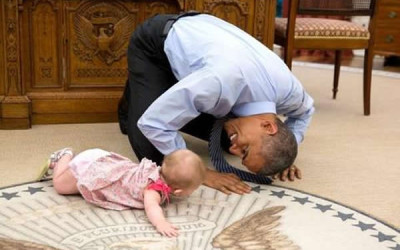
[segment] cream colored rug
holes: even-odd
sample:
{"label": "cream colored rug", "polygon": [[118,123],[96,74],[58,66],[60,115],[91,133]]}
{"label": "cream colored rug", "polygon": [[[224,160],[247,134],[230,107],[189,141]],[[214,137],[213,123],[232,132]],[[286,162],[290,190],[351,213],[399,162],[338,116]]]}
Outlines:
{"label": "cream colored rug", "polygon": [[[147,249],[159,249],[159,243],[170,249],[204,249],[216,247],[230,249],[234,246],[243,246],[247,249],[263,240],[276,239],[269,244],[276,244],[272,249],[400,249],[400,216],[400,166],[400,79],[398,75],[383,75],[377,71],[373,76],[371,117],[362,116],[362,76],[359,71],[349,72],[345,67],[341,74],[337,101],[331,99],[333,70],[329,68],[317,68],[313,65],[296,64],[293,69],[295,73],[315,100],[316,113],[302,145],[296,163],[303,171],[303,180],[290,183],[276,181],[272,187],[254,185],[253,194],[240,197],[236,195],[227,196],[204,187],[187,200],[172,203],[166,210],[169,218],[180,226],[182,234],[178,239],[172,240],[158,237],[148,224],[142,212],[137,210],[118,213],[89,206],[76,196],[66,197],[55,195],[49,183],[33,183],[0,189],[0,237],[20,239],[66,249],[141,249],[137,244]],[[67,146],[80,150],[97,147],[123,154],[135,160],[126,136],[120,135],[117,123],[102,124],[38,125],[29,130],[0,130],[0,187],[32,181],[38,170],[52,151]],[[189,148],[199,153],[208,164],[207,143],[186,136]],[[255,220],[261,229],[260,234],[252,224]],[[261,218],[270,218],[266,221],[258,222]],[[255,234],[247,235],[248,230]],[[259,210],[262,216],[255,214]]]}
{"label": "cream colored rug", "polygon": [[205,249],[325,249],[329,250],[346,249],[369,249],[374,250],[400,247],[400,234],[397,230],[366,215],[338,203],[302,192],[276,186],[252,185],[252,192],[247,195],[226,195],[213,189],[202,187],[186,199],[174,200],[164,208],[164,212],[169,220],[179,228],[180,236],[176,238],[168,238],[160,236],[149,222],[143,210],[113,211],[96,207],[87,203],[79,196],[62,196],[55,193],[50,181],[38,183],[32,183],[0,190],[1,195],[0,206],[0,237],[16,239],[62,249],[186,249],[190,250]]}

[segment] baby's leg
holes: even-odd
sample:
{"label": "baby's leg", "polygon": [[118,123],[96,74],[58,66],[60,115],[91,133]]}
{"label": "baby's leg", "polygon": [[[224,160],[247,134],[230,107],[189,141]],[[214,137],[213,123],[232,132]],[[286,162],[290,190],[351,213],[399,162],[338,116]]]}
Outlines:
{"label": "baby's leg", "polygon": [[53,181],[53,185],[58,194],[79,194],[79,191],[77,187],[77,180],[73,174],[69,167],[69,163],[73,157],[69,154],[64,154],[57,162],[55,168],[54,166]]}

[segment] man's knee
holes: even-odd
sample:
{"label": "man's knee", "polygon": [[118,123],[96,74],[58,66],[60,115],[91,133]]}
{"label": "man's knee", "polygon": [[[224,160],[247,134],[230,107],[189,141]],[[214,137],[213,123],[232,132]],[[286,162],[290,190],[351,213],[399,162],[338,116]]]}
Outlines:
{"label": "man's knee", "polygon": [[132,148],[135,154],[139,161],[145,158],[149,159],[157,163],[157,164],[161,164],[163,159],[163,155],[155,148],[147,138],[143,136],[139,130],[138,130],[134,132],[128,130],[128,137]]}
{"label": "man's knee", "polygon": [[123,134],[127,134],[128,122],[128,116],[129,108],[128,110],[129,104],[129,85],[128,87],[129,81],[127,81],[126,84],[124,92],[118,104],[118,118],[120,129]]}

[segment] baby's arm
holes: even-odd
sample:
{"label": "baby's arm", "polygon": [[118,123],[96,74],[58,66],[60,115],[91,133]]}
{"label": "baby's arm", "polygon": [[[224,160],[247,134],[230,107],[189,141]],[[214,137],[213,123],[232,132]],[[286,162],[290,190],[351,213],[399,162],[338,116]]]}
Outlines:
{"label": "baby's arm", "polygon": [[174,237],[178,236],[178,232],[176,227],[168,222],[164,216],[161,206],[159,205],[161,201],[161,196],[157,191],[149,189],[144,190],[144,206],[146,214],[151,223],[156,227],[157,231],[161,233],[162,235],[170,237]]}

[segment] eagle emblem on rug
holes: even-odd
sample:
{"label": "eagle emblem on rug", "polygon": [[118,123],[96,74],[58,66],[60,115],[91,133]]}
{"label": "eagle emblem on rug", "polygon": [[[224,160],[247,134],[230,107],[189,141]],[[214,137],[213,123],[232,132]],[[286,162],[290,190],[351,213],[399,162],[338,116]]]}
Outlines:
{"label": "eagle emblem on rug", "polygon": [[275,228],[280,224],[279,219],[282,217],[277,214],[286,208],[283,206],[273,206],[256,212],[234,223],[226,228],[212,240],[213,247],[224,249],[236,250],[249,249],[265,249],[276,250],[280,249],[291,250],[296,250],[301,248],[294,244],[287,236],[283,234]]}
{"label": "eagle emblem on rug", "polygon": [[73,45],[73,51],[82,61],[92,61],[96,57],[108,65],[110,65],[126,54],[127,46],[128,41],[135,26],[135,17],[125,10],[111,4],[105,3],[98,3],[85,10],[84,13],[78,11],[74,16],[73,21],[73,25],[76,37],[76,41]]}

